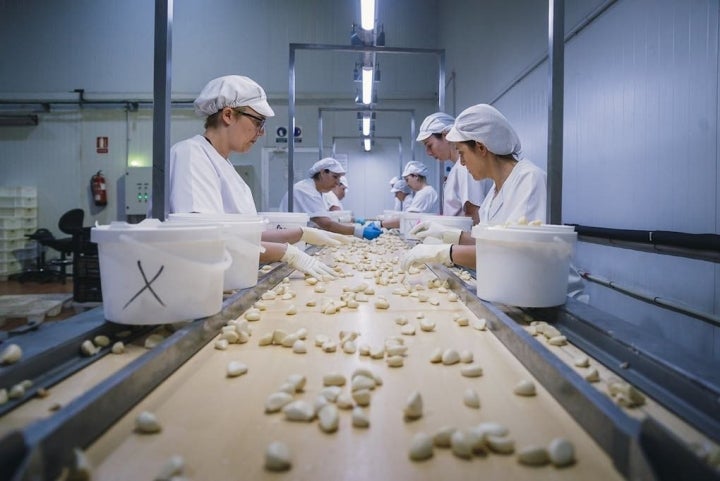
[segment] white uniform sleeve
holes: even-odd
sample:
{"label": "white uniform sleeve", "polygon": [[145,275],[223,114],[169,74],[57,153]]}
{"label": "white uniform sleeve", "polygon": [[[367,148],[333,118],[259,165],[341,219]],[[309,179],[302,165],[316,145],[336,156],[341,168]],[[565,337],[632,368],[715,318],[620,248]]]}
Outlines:
{"label": "white uniform sleeve", "polygon": [[169,183],[170,187],[169,200],[169,212],[188,212],[223,213],[223,201],[221,195],[221,181],[207,158],[206,154],[197,144],[189,142],[181,142],[172,147],[170,154],[170,164]]}

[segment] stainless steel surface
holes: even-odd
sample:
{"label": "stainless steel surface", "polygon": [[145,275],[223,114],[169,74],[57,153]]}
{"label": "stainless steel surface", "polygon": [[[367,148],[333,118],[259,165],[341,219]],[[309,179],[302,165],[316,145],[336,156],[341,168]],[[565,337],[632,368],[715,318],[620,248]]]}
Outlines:
{"label": "stainless steel surface", "polygon": [[563,163],[563,142],[564,130],[563,120],[564,98],[564,0],[549,0],[548,22],[549,26],[548,39],[549,65],[548,74],[548,136],[547,159],[547,219],[549,224],[562,224]]}
{"label": "stainless steel surface", "polygon": [[152,213],[153,217],[162,220],[166,219],[169,192],[168,185],[169,171],[167,164],[170,147],[170,111],[172,63],[172,38],[173,0],[155,0],[154,81],[153,138]]}

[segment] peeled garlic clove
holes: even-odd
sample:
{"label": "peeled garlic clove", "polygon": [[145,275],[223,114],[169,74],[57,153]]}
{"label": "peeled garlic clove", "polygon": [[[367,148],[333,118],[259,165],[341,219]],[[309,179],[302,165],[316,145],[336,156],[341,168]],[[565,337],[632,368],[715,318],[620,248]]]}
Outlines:
{"label": "peeled garlic clove", "polygon": [[235,377],[240,376],[247,373],[248,369],[247,365],[241,362],[237,361],[230,361],[227,366],[226,372],[228,377]]}
{"label": "peeled garlic clove", "polygon": [[483,368],[478,364],[474,363],[461,367],[461,375],[465,377],[477,377],[482,376],[483,372]]}
{"label": "peeled garlic clove", "polygon": [[558,467],[565,466],[574,463],[575,459],[574,448],[573,444],[568,440],[564,438],[555,438],[550,443],[548,447],[548,454],[551,462]]}
{"label": "peeled garlic clove", "polygon": [[409,397],[404,410],[404,414],[406,419],[413,420],[422,417],[423,413],[423,403],[421,395],[418,391],[414,391]]}
{"label": "peeled garlic clove", "polygon": [[292,401],[293,397],[289,393],[280,391],[272,394],[266,399],[265,404],[265,412],[270,413],[277,412]]}
{"label": "peeled garlic clove", "polygon": [[148,411],[142,411],[136,418],[135,423],[135,427],[137,432],[145,434],[149,434],[156,433],[161,431],[161,427],[154,414]]}
{"label": "peeled garlic clove", "polygon": [[[331,433],[337,431],[339,423],[338,407],[333,404],[326,404],[318,411],[319,426],[321,430],[327,433]],[[322,396],[320,396],[321,399],[326,399]]]}
{"label": "peeled garlic clove", "polygon": [[419,461],[428,459],[433,456],[433,446],[432,437],[424,433],[418,433],[412,438],[409,454],[409,458],[414,461]]}
{"label": "peeled garlic clove", "polygon": [[292,421],[308,422],[315,418],[315,411],[314,406],[305,401],[296,400],[283,407],[283,412],[287,420]]}
{"label": "peeled garlic clove", "polygon": [[513,391],[516,394],[522,396],[536,396],[536,389],[534,384],[531,380],[523,379],[516,385]]}
{"label": "peeled garlic clove", "polygon": [[518,462],[525,465],[538,466],[547,465],[550,461],[548,451],[543,447],[530,445],[518,451],[517,456]]}
{"label": "peeled garlic clove", "polygon": [[448,349],[443,352],[442,357],[442,363],[445,365],[452,365],[458,363],[460,359],[459,353],[453,349]]}
{"label": "peeled garlic clove", "polygon": [[359,407],[354,407],[352,413],[352,426],[360,428],[365,428],[369,427],[370,423],[369,417],[366,411]]}
{"label": "peeled garlic clove", "polygon": [[464,393],[463,397],[463,401],[465,405],[471,408],[478,409],[480,408],[480,401],[479,396],[476,390],[468,388]]}
{"label": "peeled garlic clove", "polygon": [[285,471],[291,469],[291,458],[289,449],[286,444],[276,441],[274,441],[267,447],[265,455],[265,468],[271,471]]}

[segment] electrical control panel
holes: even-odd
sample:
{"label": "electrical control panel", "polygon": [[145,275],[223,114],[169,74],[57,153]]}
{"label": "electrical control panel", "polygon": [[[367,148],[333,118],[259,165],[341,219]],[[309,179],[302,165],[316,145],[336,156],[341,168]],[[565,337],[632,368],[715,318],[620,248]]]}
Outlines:
{"label": "electrical control panel", "polygon": [[125,187],[126,215],[131,216],[142,215],[146,215],[150,204],[150,199],[152,188],[152,167],[129,167],[126,172]]}

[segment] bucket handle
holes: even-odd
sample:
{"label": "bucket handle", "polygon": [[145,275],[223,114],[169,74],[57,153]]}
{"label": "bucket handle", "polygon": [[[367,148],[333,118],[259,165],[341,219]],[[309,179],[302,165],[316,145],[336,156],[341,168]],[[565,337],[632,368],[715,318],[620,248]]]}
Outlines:
{"label": "bucket handle", "polygon": [[153,246],[149,243],[142,243],[125,234],[122,234],[117,238],[122,242],[135,245],[135,246],[161,254],[166,257],[174,258],[184,263],[193,264],[206,268],[208,267],[213,268],[219,268],[224,271],[228,269],[232,262],[232,258],[227,248],[223,248],[223,258],[221,261],[214,263],[204,263],[195,261],[168,253],[168,252]]}

